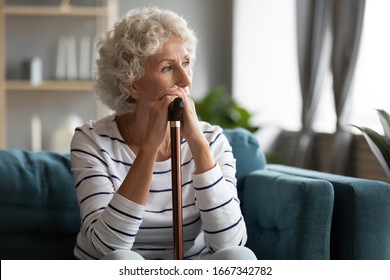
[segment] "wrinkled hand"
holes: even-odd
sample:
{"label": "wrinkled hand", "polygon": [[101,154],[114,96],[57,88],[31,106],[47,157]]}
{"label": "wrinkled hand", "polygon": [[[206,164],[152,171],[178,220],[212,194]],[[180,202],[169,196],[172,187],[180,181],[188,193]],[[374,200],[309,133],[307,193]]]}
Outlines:
{"label": "wrinkled hand", "polygon": [[[165,94],[163,94],[161,100],[153,104],[153,113],[154,117],[149,120],[160,122],[163,118],[167,123],[168,115],[168,104],[178,97],[182,98],[184,105],[181,116],[181,126],[180,130],[181,136],[185,138],[187,141],[193,156],[196,168],[195,171],[196,174],[204,172],[213,168],[216,164],[212,156],[209,148],[209,144],[201,129],[195,107],[194,101],[190,98],[189,89],[188,87],[182,88],[175,86],[165,91]],[[158,114],[157,110],[162,110],[162,115]],[[154,118],[162,118],[159,120]],[[160,129],[162,130],[162,125]]]}
{"label": "wrinkled hand", "polygon": [[167,94],[156,100],[151,103],[149,117],[147,125],[147,133],[145,139],[146,143],[144,144],[149,144],[159,147],[164,140],[166,136],[167,131],[168,119],[167,109],[169,105],[176,97],[175,95],[169,95]]}
{"label": "wrinkled hand", "polygon": [[184,103],[184,107],[181,116],[181,136],[185,138],[190,143],[204,136],[199,126],[198,119],[195,108],[195,103],[190,97],[189,92],[189,88],[182,88],[174,86],[160,93],[160,97],[151,103],[150,108],[149,117],[147,125],[147,133],[145,141],[157,147],[163,142],[166,135],[168,122],[168,109],[169,105],[175,98],[180,97]]}
{"label": "wrinkled hand", "polygon": [[190,98],[189,89],[188,87],[185,88],[175,87],[176,92],[178,97],[182,98],[184,104],[184,108],[182,112],[181,125],[181,134],[190,144],[194,141],[199,140],[200,137],[203,137],[203,134],[199,125],[199,122],[195,107],[194,101]]}

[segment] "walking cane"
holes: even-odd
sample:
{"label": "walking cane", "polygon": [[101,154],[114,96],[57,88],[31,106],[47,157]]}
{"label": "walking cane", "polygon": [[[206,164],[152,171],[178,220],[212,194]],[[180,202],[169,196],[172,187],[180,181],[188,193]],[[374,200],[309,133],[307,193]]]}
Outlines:
{"label": "walking cane", "polygon": [[172,185],[172,197],[173,219],[173,228],[174,250],[174,254],[173,258],[176,260],[183,260],[183,248],[182,203],[182,189],[181,167],[180,130],[180,124],[181,112],[184,107],[184,103],[182,99],[178,97],[172,101],[168,108],[168,120],[170,123],[171,149]]}

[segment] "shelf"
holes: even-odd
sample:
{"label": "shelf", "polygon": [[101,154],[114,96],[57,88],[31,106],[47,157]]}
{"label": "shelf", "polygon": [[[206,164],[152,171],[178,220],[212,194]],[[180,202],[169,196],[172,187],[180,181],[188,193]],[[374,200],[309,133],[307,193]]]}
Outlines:
{"label": "shelf", "polygon": [[[81,95],[90,94],[94,91],[93,80],[57,80],[53,77],[48,78],[38,85],[32,85],[29,79],[7,79],[7,67],[13,67],[7,64],[8,55],[12,54],[16,57],[18,53],[23,53],[25,49],[30,48],[29,44],[33,44],[35,49],[42,47],[47,47],[47,41],[55,39],[59,36],[72,35],[72,30],[68,33],[68,27],[65,22],[76,20],[82,24],[86,23],[83,30],[75,30],[75,36],[85,30],[86,35],[95,37],[107,31],[108,26],[114,23],[118,16],[118,0],[90,1],[92,5],[87,5],[85,1],[59,1],[50,5],[50,1],[36,1],[26,0],[20,1],[0,0],[0,149],[8,148],[7,139],[13,139],[18,135],[15,130],[21,131],[22,129],[16,129],[8,115],[15,113],[16,109],[20,110],[14,97],[7,100],[9,96],[16,94],[17,99],[21,93],[28,102],[39,94],[39,98],[46,99],[51,102],[57,99],[57,94],[72,93],[70,98],[77,98]],[[19,48],[13,50],[11,46],[21,38],[17,31],[7,38],[6,33],[10,32],[8,25],[16,27],[15,21],[19,24],[26,26],[33,22],[33,28],[45,24],[56,23],[61,18],[61,24],[56,32],[39,34],[42,38],[38,36]],[[96,107],[88,102],[86,110],[82,109],[85,118],[101,118],[107,113],[103,109],[96,110],[96,116],[94,116]],[[28,119],[30,111],[45,110],[40,104],[35,104],[36,108],[28,108],[28,112],[20,111],[21,118]],[[64,114],[68,107],[61,104],[53,104],[53,108],[58,108],[58,114]],[[51,65],[55,64],[55,57],[49,53],[44,55],[44,60],[48,61]],[[61,117],[54,112],[50,112],[54,118]],[[47,130],[54,129],[50,123]],[[23,132],[29,138],[28,132]],[[8,41],[6,51],[6,37]],[[20,145],[21,149],[27,148]],[[37,31],[32,28],[31,32]],[[42,2],[36,5],[35,2]],[[70,104],[74,100],[69,100]],[[13,141],[8,140],[14,145]]]}
{"label": "shelf", "polygon": [[32,85],[29,81],[23,80],[10,80],[5,83],[5,89],[11,91],[93,91],[93,85],[92,81],[79,81],[57,80],[44,81],[39,85]]}
{"label": "shelf", "polygon": [[99,16],[107,16],[107,9],[104,7],[70,7],[66,9],[62,9],[57,6],[47,7],[49,6],[4,6],[2,13],[6,15],[31,16],[70,16],[68,17],[75,16],[92,16],[90,17]]}

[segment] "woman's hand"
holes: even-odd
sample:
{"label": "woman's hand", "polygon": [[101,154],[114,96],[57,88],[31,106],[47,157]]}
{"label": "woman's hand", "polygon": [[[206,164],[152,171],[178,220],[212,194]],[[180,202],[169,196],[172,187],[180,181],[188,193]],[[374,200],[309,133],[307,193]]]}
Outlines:
{"label": "woman's hand", "polygon": [[165,95],[160,98],[156,100],[151,103],[149,116],[148,120],[145,140],[145,144],[153,144],[158,146],[161,145],[166,137],[167,132],[168,118],[168,106],[173,100],[176,96],[174,95]]}
{"label": "woman's hand", "polygon": [[174,91],[170,91],[170,94],[174,94],[172,101],[177,97],[179,97],[183,100],[184,104],[184,108],[182,112],[181,123],[181,134],[187,141],[192,142],[192,139],[196,139],[197,137],[204,136],[200,128],[194,102],[190,97],[189,91],[189,87],[182,88],[175,86],[171,88]]}
{"label": "woman's hand", "polygon": [[194,101],[190,98],[189,89],[188,87],[184,88],[179,88],[178,86],[177,90],[178,94],[177,96],[183,99],[184,103],[184,108],[182,113],[181,128],[181,134],[187,141],[189,145],[193,155],[196,167],[196,173],[201,173],[207,171],[215,166],[215,162],[212,156],[209,148],[209,144],[203,133],[201,129],[195,107]]}

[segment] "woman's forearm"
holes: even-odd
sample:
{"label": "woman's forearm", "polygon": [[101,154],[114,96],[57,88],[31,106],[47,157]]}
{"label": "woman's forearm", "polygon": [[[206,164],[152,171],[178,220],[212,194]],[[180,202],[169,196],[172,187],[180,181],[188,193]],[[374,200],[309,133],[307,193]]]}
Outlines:
{"label": "woman's forearm", "polygon": [[202,139],[201,137],[198,141],[190,142],[189,143],[190,149],[192,152],[196,168],[195,170],[195,174],[198,174],[203,173],[213,168],[216,164],[216,163],[211,153],[209,143],[206,138],[202,135]]}
{"label": "woman's forearm", "polygon": [[156,157],[158,149],[144,145],[140,149],[130,169],[121,186],[118,190],[118,193],[124,197],[132,201],[142,205],[146,205],[148,197],[150,185],[152,178],[154,164]]}

